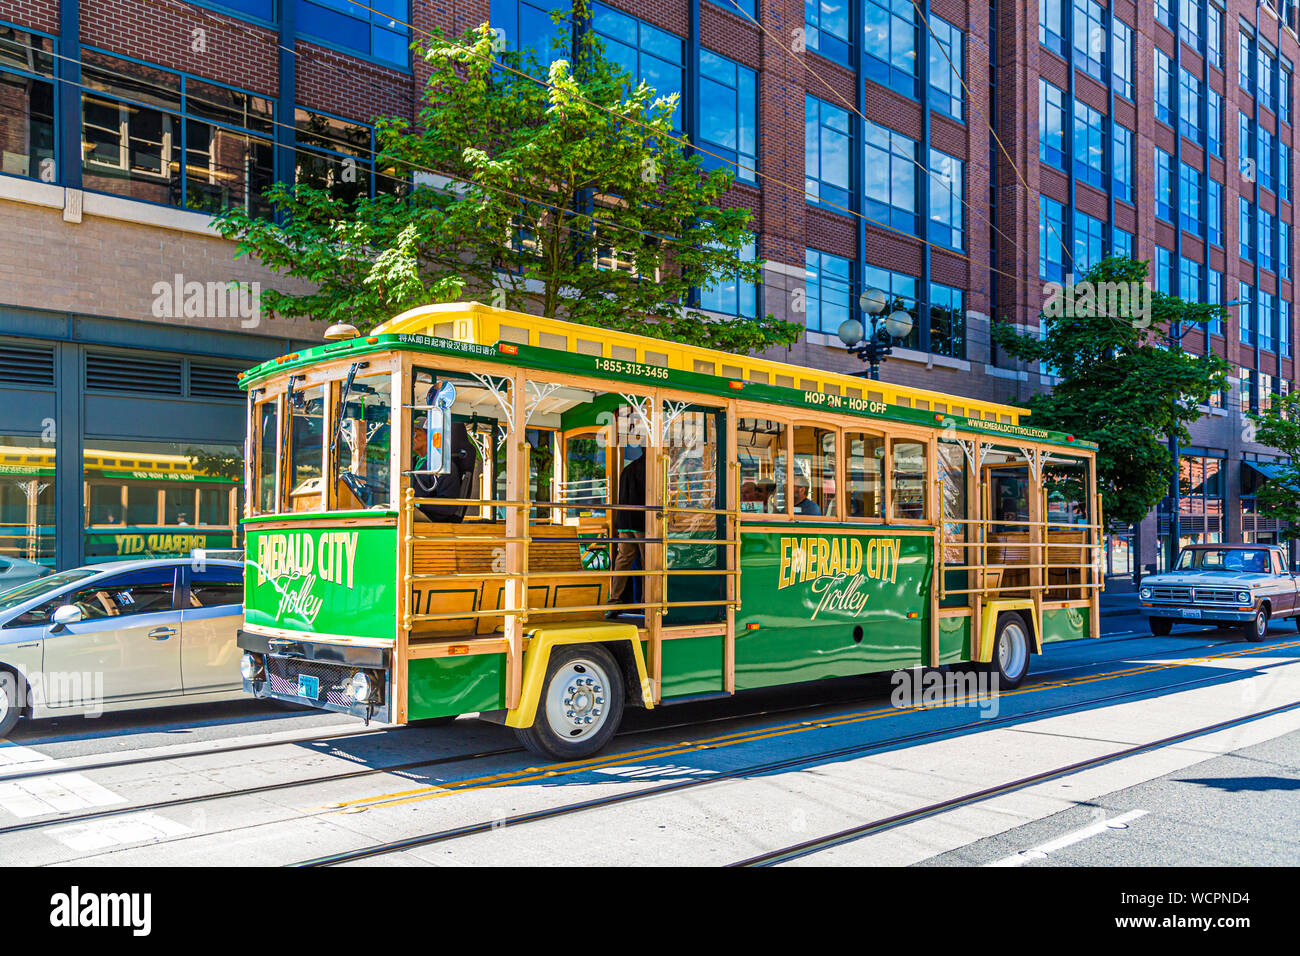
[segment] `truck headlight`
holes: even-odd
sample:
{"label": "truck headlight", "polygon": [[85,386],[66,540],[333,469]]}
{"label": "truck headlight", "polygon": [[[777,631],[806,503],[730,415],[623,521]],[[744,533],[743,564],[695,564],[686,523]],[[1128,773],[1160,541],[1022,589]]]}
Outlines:
{"label": "truck headlight", "polygon": [[1146,600],[1151,599],[1153,592],[1150,587],[1142,587],[1139,592],[1141,599]]}
{"label": "truck headlight", "polygon": [[357,671],[351,677],[345,685],[345,693],[353,702],[363,703],[371,699],[374,692],[374,682],[365,672]]}
{"label": "truck headlight", "polygon": [[1247,591],[1239,591],[1237,594],[1237,601],[1242,604],[1251,603],[1252,599],[1251,594]]}
{"label": "truck headlight", "polygon": [[253,681],[261,679],[263,671],[263,667],[261,657],[256,655],[246,653],[242,656],[241,663],[241,673],[244,680]]}

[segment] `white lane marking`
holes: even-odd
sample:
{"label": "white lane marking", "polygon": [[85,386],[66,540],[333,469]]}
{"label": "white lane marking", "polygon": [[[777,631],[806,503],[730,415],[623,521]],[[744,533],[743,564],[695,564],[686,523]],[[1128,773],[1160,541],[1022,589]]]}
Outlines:
{"label": "white lane marking", "polygon": [[652,775],[666,777],[696,776],[716,774],[718,771],[700,769],[670,765],[635,765],[630,766],[599,768],[594,772],[610,775],[626,777],[648,776]]}
{"label": "white lane marking", "polygon": [[82,852],[106,849],[126,844],[146,842],[162,838],[179,836],[191,832],[189,827],[152,812],[146,812],[85,825],[69,826],[46,831],[50,837],[73,850]]}
{"label": "white lane marking", "polygon": [[1111,819],[1099,821],[1090,826],[1064,835],[1054,840],[985,865],[993,867],[1019,867],[1036,860],[1044,859],[1051,853],[1114,829],[1125,829],[1130,822],[1149,813],[1145,810],[1134,810]]}
{"label": "white lane marking", "polygon": [[0,784],[0,809],[21,818],[101,807],[125,802],[125,798],[109,790],[80,774],[67,774],[55,779],[43,778]]}
{"label": "white lane marking", "polygon": [[48,755],[32,749],[16,745],[10,744],[8,745],[0,745],[0,767],[6,767],[30,764],[39,762],[54,764],[53,758]]}

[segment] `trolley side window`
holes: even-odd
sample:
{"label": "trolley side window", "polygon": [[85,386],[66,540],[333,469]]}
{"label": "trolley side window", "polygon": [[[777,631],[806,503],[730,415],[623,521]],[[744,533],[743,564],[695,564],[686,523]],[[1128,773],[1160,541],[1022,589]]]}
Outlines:
{"label": "trolley side window", "polygon": [[318,385],[305,388],[292,389],[289,394],[289,450],[285,456],[288,473],[286,484],[287,510],[291,512],[315,511],[324,509],[324,480],[323,476],[324,446],[324,386]]}
{"label": "trolley side window", "polygon": [[737,422],[737,448],[741,474],[741,511],[752,514],[787,514],[786,473],[788,428],[785,423],[775,420],[755,418],[740,418]]}
{"label": "trolley side window", "polygon": [[895,519],[925,519],[927,515],[925,482],[927,471],[927,445],[919,441],[894,438],[891,442],[892,498],[892,514]]}
{"label": "trolley side window", "polygon": [[813,426],[795,426],[794,433],[792,508],[795,516],[834,516],[836,512],[836,467],[837,434],[835,430]]}
{"label": "trolley side window", "polygon": [[883,435],[860,432],[850,432],[845,435],[847,492],[849,497],[849,516],[855,518],[870,518],[879,519],[883,516],[885,484],[883,476],[884,470],[885,440]]}
{"label": "trolley side window", "polygon": [[274,514],[276,509],[277,438],[279,430],[279,415],[277,401],[271,400],[257,406],[255,447],[257,455],[256,485],[254,498],[255,512],[259,514]]}
{"label": "trolley side window", "polygon": [[336,385],[339,411],[330,440],[333,458],[335,506],[341,509],[388,508],[392,503],[391,475],[392,405],[392,379],[388,371],[376,374],[355,376]]}

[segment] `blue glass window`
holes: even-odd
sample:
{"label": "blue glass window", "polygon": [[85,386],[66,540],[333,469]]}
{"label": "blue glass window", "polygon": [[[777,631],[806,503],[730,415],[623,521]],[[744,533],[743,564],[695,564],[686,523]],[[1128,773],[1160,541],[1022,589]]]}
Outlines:
{"label": "blue glass window", "polygon": [[1154,196],[1156,217],[1173,223],[1172,205],[1173,201],[1173,185],[1172,158],[1170,154],[1155,146],[1154,151],[1155,185]]}
{"label": "blue glass window", "polygon": [[[1223,305],[1223,274],[1217,270],[1209,269],[1207,273],[1207,286],[1206,303]],[[1223,322],[1221,316],[1215,315],[1208,324],[1208,331],[1212,334],[1223,335]]]}
{"label": "blue glass window", "polygon": [[919,162],[917,142],[902,134],[867,120],[864,124],[865,136],[865,159],[864,172],[867,215],[872,218],[912,235],[918,235],[917,208],[917,170]]}
{"label": "blue glass window", "polygon": [[1291,305],[1289,301],[1279,295],[1278,302],[1278,336],[1279,354],[1283,356],[1291,356]]}
{"label": "blue glass window", "polygon": [[1256,312],[1258,347],[1262,350],[1272,351],[1274,346],[1273,325],[1274,321],[1273,306],[1274,296],[1270,293],[1261,290],[1257,291],[1257,308]]}
{"label": "blue glass window", "polygon": [[[707,168],[723,166],[734,172],[737,180],[752,183],[757,182],[757,107],[756,76],[754,71],[729,59],[705,50],[700,50],[700,142],[708,152],[701,155]],[[707,154],[714,153],[730,162],[725,163]]]}
{"label": "blue glass window", "polygon": [[1272,215],[1263,208],[1257,208],[1258,230],[1256,245],[1258,253],[1258,264],[1261,269],[1273,271],[1273,244]]}
{"label": "blue glass window", "polygon": [[1040,78],[1039,83],[1039,106],[1040,160],[1063,171],[1065,170],[1064,134],[1065,114],[1064,105],[1065,93],[1060,89]]}
{"label": "blue glass window", "polygon": [[1104,223],[1099,219],[1076,210],[1074,214],[1073,231],[1073,268],[1076,274],[1081,274],[1101,260],[1105,255]]}
{"label": "blue glass window", "polygon": [[553,11],[571,11],[571,0],[490,0],[490,22],[494,29],[501,31],[508,45],[517,49],[531,51],[541,64],[548,66],[556,59],[568,59],[568,51],[551,47],[557,35],[557,28],[552,16]]}
{"label": "blue glass window", "polygon": [[1173,294],[1173,275],[1172,252],[1166,248],[1156,245],[1155,282],[1156,290],[1171,295]]}
{"label": "blue glass window", "polygon": [[1106,181],[1104,165],[1105,147],[1103,115],[1077,98],[1074,105],[1073,165],[1075,178],[1104,190]]}
{"label": "blue glass window", "polygon": [[886,293],[888,300],[884,315],[896,310],[906,311],[914,318],[912,332],[901,342],[906,347],[915,349],[919,348],[920,324],[918,317],[918,280],[912,276],[871,265],[864,265],[862,281],[863,288],[876,288]]}
{"label": "blue glass window", "polygon": [[1039,42],[1064,56],[1065,52],[1065,33],[1066,11],[1065,0],[1039,0]]}
{"label": "blue glass window", "polygon": [[1253,246],[1251,240],[1251,234],[1254,224],[1250,201],[1244,197],[1239,197],[1239,254],[1242,259],[1249,261],[1254,259]]}
{"label": "blue glass window", "polygon": [[1173,94],[1173,83],[1171,62],[1170,58],[1157,47],[1154,52],[1155,70],[1155,110],[1157,118],[1168,124],[1172,124]]}
{"label": "blue glass window", "polygon": [[936,283],[930,283],[930,307],[929,340],[931,353],[957,358],[965,358],[965,322],[964,291]]}
{"label": "blue glass window", "polygon": [[1290,239],[1290,224],[1284,220],[1278,219],[1278,274],[1283,279],[1288,280],[1292,279],[1292,251]]}
{"label": "blue glass window", "polygon": [[917,56],[919,35],[914,6],[910,0],[863,0],[865,21],[864,34],[865,70],[868,77],[909,97],[917,97]]}
{"label": "blue glass window", "polygon": [[1273,90],[1272,83],[1276,60],[1270,49],[1266,49],[1265,45],[1261,41],[1257,45],[1257,58],[1256,81],[1257,97],[1261,106],[1268,107],[1271,111],[1274,107]]}
{"label": "blue glass window", "polygon": [[805,0],[805,17],[806,45],[809,50],[814,50],[831,59],[849,66],[851,49],[849,18],[849,0]]}
{"label": "blue glass window", "polygon": [[1264,126],[1260,125],[1257,129],[1257,146],[1256,157],[1257,179],[1261,187],[1272,189],[1273,185],[1272,158],[1272,136]]}
{"label": "blue glass window", "polygon": [[757,19],[757,0],[712,0],[716,5],[727,11],[750,18]]}
{"label": "blue glass window", "polygon": [[321,40],[344,49],[352,50],[403,69],[409,68],[409,32],[410,12],[408,0],[370,0],[363,6],[344,0],[296,0],[296,28],[300,34]]}
{"label": "blue glass window", "polygon": [[1187,302],[1201,302],[1201,277],[1202,265],[1184,256],[1180,256],[1179,281],[1179,297]]}
{"label": "blue glass window", "polygon": [[849,211],[850,159],[850,136],[849,115],[846,111],[809,95],[805,95],[805,189],[808,201],[823,203],[839,207],[844,212]]}
{"label": "blue glass window", "polygon": [[810,330],[835,335],[841,324],[851,316],[851,264],[849,259],[811,249],[806,249],[806,327]]}
{"label": "blue glass window", "polygon": [[1155,18],[1157,22],[1162,24],[1172,30],[1174,26],[1172,7],[1171,0],[1154,0],[1154,6]]}
{"label": "blue glass window", "polygon": [[1061,282],[1064,278],[1064,249],[1065,237],[1064,208],[1062,204],[1040,193],[1039,202],[1040,210],[1039,233],[1039,257],[1040,279]]}
{"label": "blue glass window", "polygon": [[1114,190],[1116,197],[1128,201],[1133,201],[1133,191],[1132,159],[1133,155],[1133,132],[1117,123],[1113,127],[1113,140],[1112,163]]}
{"label": "blue glass window", "polygon": [[1252,64],[1254,60],[1252,53],[1252,41],[1250,36],[1242,31],[1239,35],[1239,59],[1238,63],[1239,69],[1238,81],[1241,88],[1250,91],[1252,84]]}
{"label": "blue glass window", "polygon": [[1223,69],[1223,11],[1212,3],[1207,8],[1207,56],[1210,64],[1218,69]]}
{"label": "blue glass window", "polygon": [[[755,283],[743,280],[738,276],[722,277],[711,285],[701,288],[700,293],[700,306],[702,310],[735,317],[754,318],[757,313],[757,292]],[[756,252],[756,245],[752,238],[742,246],[739,258],[745,261],[754,261]]]}
{"label": "blue glass window", "polygon": [[930,107],[958,120],[964,120],[964,35],[962,31],[932,13],[929,18],[930,28],[934,35],[929,45],[929,57]]}
{"label": "blue glass window", "polygon": [[1073,33],[1073,51],[1075,64],[1097,80],[1105,81],[1106,47],[1105,12],[1098,0],[1074,0]]}
{"label": "blue glass window", "polygon": [[1284,142],[1278,141],[1278,165],[1277,176],[1279,197],[1286,202],[1292,202],[1292,177],[1290,147]]}
{"label": "blue glass window", "polygon": [[1223,153],[1223,103],[1222,96],[1212,89],[1207,89],[1207,142],[1210,153],[1222,159]]}
{"label": "blue glass window", "polygon": [[1111,231],[1111,254],[1120,257],[1132,258],[1134,245],[1134,237],[1132,233],[1113,227]]}
{"label": "blue glass window", "polygon": [[1181,228],[1198,236],[1203,235],[1200,186],[1202,173],[1185,162],[1181,162],[1179,172],[1179,223]]}
{"label": "blue glass window", "polygon": [[930,239],[938,244],[960,251],[964,249],[964,162],[931,147],[930,154],[930,196]]}
{"label": "blue glass window", "polygon": [[1128,99],[1133,100],[1133,70],[1135,50],[1132,27],[1116,17],[1113,22],[1112,39],[1113,68],[1112,77],[1112,85],[1116,93]]}
{"label": "blue glass window", "polygon": [[1199,11],[1202,0],[1179,0],[1179,33],[1181,40],[1193,49],[1198,51],[1202,51],[1202,40],[1199,34]]}
{"label": "blue glass window", "polygon": [[1200,107],[1200,91],[1201,81],[1185,68],[1180,68],[1179,83],[1179,129],[1181,133],[1197,143],[1201,142],[1201,132],[1199,127]]}
{"label": "blue glass window", "polygon": [[592,4],[592,29],[603,40],[608,57],[616,62],[636,80],[645,82],[662,98],[677,93],[678,101],[673,117],[673,129],[681,131],[681,97],[684,85],[685,55],[685,41],[635,18],[599,3]]}
{"label": "blue glass window", "polygon": [[1207,182],[1207,227],[1208,239],[1212,244],[1222,247],[1223,243],[1223,185],[1210,178]]}
{"label": "blue glass window", "polygon": [[1252,287],[1244,281],[1239,281],[1239,290],[1237,298],[1238,303],[1239,339],[1242,344],[1253,344],[1252,311]]}
{"label": "blue glass window", "polygon": [[1289,61],[1283,56],[1278,75],[1278,115],[1281,122],[1289,125],[1291,121],[1291,104],[1293,80],[1292,68]]}

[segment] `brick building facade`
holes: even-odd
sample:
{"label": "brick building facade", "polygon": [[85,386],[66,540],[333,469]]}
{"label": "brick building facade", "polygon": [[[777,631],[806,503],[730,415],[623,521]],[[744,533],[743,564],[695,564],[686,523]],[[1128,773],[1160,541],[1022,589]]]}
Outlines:
{"label": "brick building facade", "polygon": [[[728,200],[754,209],[765,279],[759,288],[704,290],[702,305],[738,315],[755,308],[805,324],[804,338],[770,357],[821,367],[860,369],[834,336],[864,287],[881,287],[915,325],[884,367],[883,378],[986,399],[1019,402],[1052,379],[997,352],[989,336],[991,316],[1036,328],[1045,285],[1115,250],[1150,260],[1160,286],[1197,300],[1240,301],[1223,329],[1188,336],[1189,350],[1215,349],[1241,370],[1238,383],[1202,416],[1185,459],[1184,532],[1194,541],[1277,533],[1252,517],[1250,493],[1274,457],[1251,441],[1241,413],[1295,382],[1293,254],[1295,11],[1235,0],[1041,0],[1037,3],[886,0],[615,0],[595,5],[592,26],[630,67],[682,92],[682,134],[743,174]],[[285,281],[241,257],[208,226],[212,211],[234,202],[252,204],[269,181],[334,176],[351,163],[357,189],[373,188],[369,162],[375,116],[412,116],[427,73],[404,50],[429,30],[540,23],[558,0],[0,0],[0,211],[7,241],[0,252],[0,401],[15,411],[0,429],[0,452],[49,466],[0,492],[0,552],[66,566],[96,555],[91,532],[136,500],[133,525],[165,527],[187,508],[185,493],[159,494],[151,522],[149,485],[122,490],[90,466],[116,452],[142,472],[178,457],[183,472],[190,443],[212,450],[237,448],[245,429],[232,371],[321,334],[309,323],[185,313],[159,304],[163,286],[223,288],[233,282],[285,288]],[[1136,538],[1115,537],[1115,571],[1154,561],[1161,525],[1153,515]]]}

